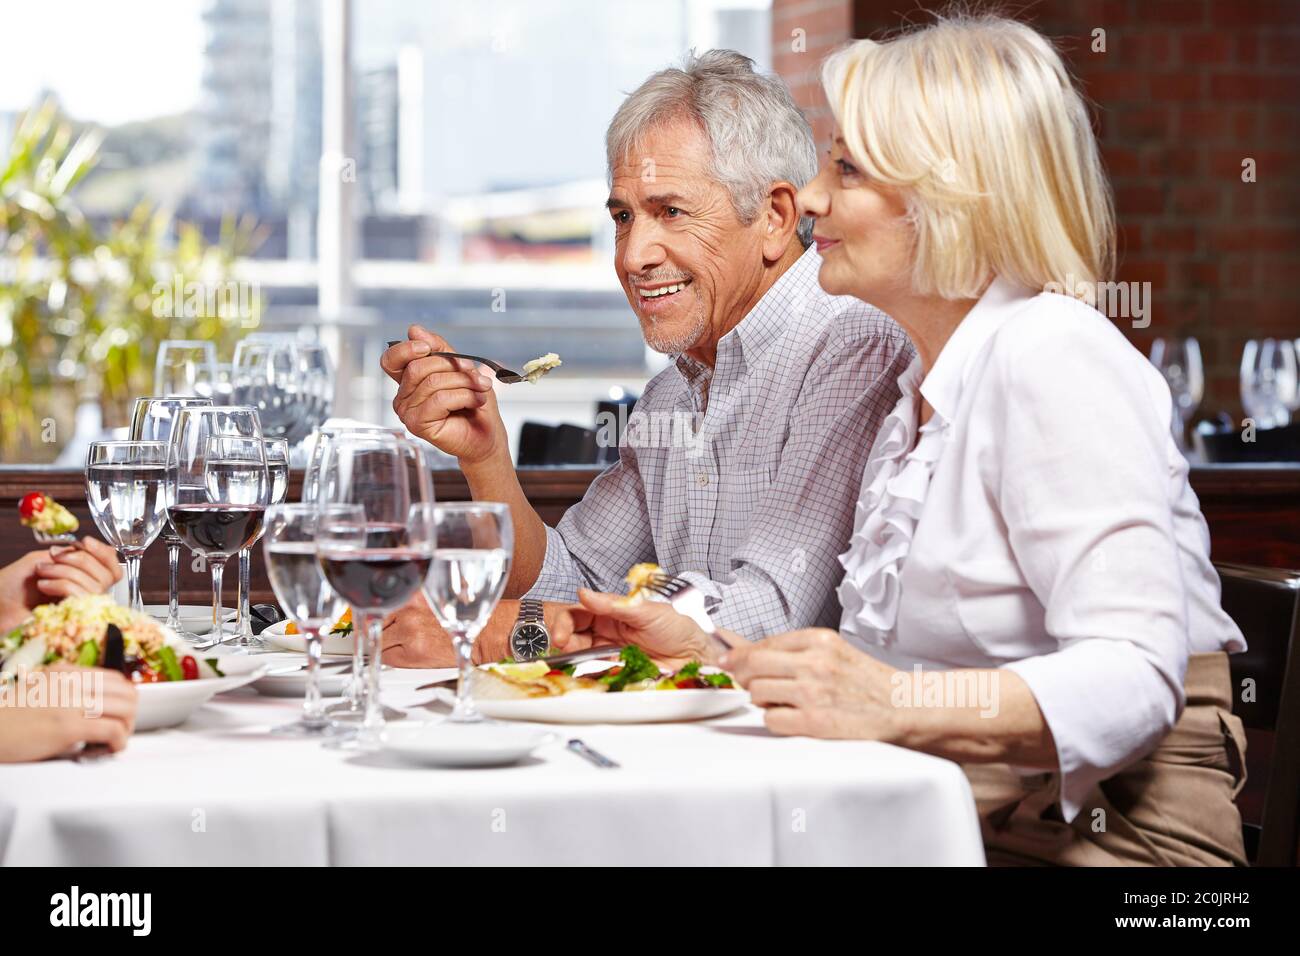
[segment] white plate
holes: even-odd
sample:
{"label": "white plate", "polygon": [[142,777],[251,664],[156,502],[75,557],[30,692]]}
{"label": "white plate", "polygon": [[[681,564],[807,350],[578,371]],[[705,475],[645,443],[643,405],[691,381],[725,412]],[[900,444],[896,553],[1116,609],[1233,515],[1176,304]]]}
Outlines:
{"label": "white plate", "polygon": [[390,726],[383,733],[383,748],[409,762],[430,766],[465,767],[503,766],[517,762],[545,743],[555,739],[554,734],[541,730],[505,724],[453,724],[448,721],[404,726]]}
{"label": "white plate", "polygon": [[746,691],[738,689],[657,690],[611,693],[578,691],[558,696],[517,700],[475,700],[477,707],[487,717],[502,720],[517,720],[562,723],[646,723],[700,720],[728,713],[747,704],[750,698]]}
{"label": "white plate", "polygon": [[[189,605],[181,604],[178,609],[182,628],[196,635],[202,635],[210,633],[212,629],[212,605]],[[165,623],[170,612],[167,604],[144,604],[144,611],[159,622]],[[224,622],[233,621],[237,615],[236,609],[222,608],[222,618]]]}
{"label": "white plate", "polygon": [[[276,676],[265,676],[253,682],[252,687],[261,694],[273,697],[302,698],[306,692],[307,670],[304,668],[292,674]],[[321,671],[320,686],[322,695],[326,697],[337,697],[344,694],[351,677],[351,673],[340,673],[337,668]],[[296,663],[301,664],[302,658],[284,658],[279,662],[268,662],[268,669],[273,672],[279,667],[292,666]]]}
{"label": "white plate", "polygon": [[187,720],[193,711],[217,694],[238,688],[256,680],[264,673],[267,665],[253,656],[227,654],[220,656],[218,666],[225,677],[137,685],[139,693],[139,704],[135,728],[137,732],[175,726]]}
{"label": "white plate", "polygon": [[[268,627],[261,632],[261,636],[268,645],[284,650],[306,653],[305,640],[301,634],[285,634],[288,621],[282,621]],[[353,636],[350,634],[346,636],[332,635],[325,635],[323,642],[323,654],[335,656],[352,656],[354,647]]]}

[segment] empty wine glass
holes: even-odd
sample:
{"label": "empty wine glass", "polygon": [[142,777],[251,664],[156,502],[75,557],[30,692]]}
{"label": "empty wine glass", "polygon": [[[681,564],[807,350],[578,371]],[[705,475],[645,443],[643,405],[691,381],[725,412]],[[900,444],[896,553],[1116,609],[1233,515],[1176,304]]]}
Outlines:
{"label": "empty wine glass", "polygon": [[211,342],[191,340],[166,340],[159,347],[155,363],[154,394],[162,395],[212,397],[202,391],[202,384],[215,379],[217,360],[215,345]]}
{"label": "empty wine glass", "polygon": [[166,484],[168,516],[176,533],[186,547],[211,566],[213,593],[213,644],[223,641],[222,606],[222,577],[226,561],[253,540],[260,531],[270,496],[271,486],[257,410],[240,406],[214,406],[180,409],[168,449]]}
{"label": "empty wine glass", "polygon": [[[239,647],[246,650],[265,649],[265,642],[252,632],[250,607],[251,599],[251,550],[260,535],[260,531],[239,553],[236,637],[233,642]],[[288,443],[283,439],[263,439],[268,473],[271,483],[270,505],[278,505],[285,501],[289,478]]]}
{"label": "empty wine glass", "polygon": [[349,603],[355,617],[354,639],[365,641],[366,681],[364,712],[357,735],[349,745],[363,750],[379,747],[384,721],[380,691],[382,621],[384,615],[400,608],[419,591],[430,566],[433,549],[433,530],[428,512],[420,509],[433,501],[432,481],[428,472],[411,464],[423,458],[410,442],[383,434],[343,435],[329,442],[322,464],[317,506],[322,512],[336,505],[362,506],[363,523],[323,520],[318,527],[318,554],[328,583]]}
{"label": "empty wine glass", "polygon": [[1173,416],[1171,424],[1176,443],[1181,450],[1187,450],[1186,431],[1187,423],[1203,399],[1204,391],[1204,370],[1198,342],[1194,337],[1180,338],[1156,338],[1152,346],[1151,361],[1162,374],[1168,384],[1173,402]]}
{"label": "empty wine glass", "polygon": [[88,451],[85,480],[89,507],[96,525],[107,542],[115,548],[126,565],[131,609],[142,612],[139,577],[141,556],[166,524],[164,485],[167,445],[156,441],[111,441],[91,443]]}
{"label": "empty wine glass", "polygon": [[436,543],[431,566],[425,584],[425,595],[440,624],[452,637],[459,668],[456,702],[448,721],[475,722],[483,720],[472,699],[472,652],[474,642],[500,600],[508,574],[513,550],[513,529],[508,505],[488,502],[437,503],[430,508]]}
{"label": "empty wine glass", "polygon": [[1245,413],[1261,428],[1271,428],[1286,425],[1290,419],[1290,410],[1296,401],[1297,381],[1297,358],[1293,343],[1289,340],[1266,339],[1246,341],[1240,371],[1241,397]]}
{"label": "empty wine glass", "polygon": [[318,509],[316,505],[291,504],[271,506],[267,513],[264,550],[270,582],[282,609],[298,627],[304,638],[308,664],[302,716],[297,723],[278,728],[279,732],[326,735],[336,732],[338,725],[332,725],[322,705],[319,681],[319,668],[322,651],[321,631],[341,616],[347,605],[326,580],[317,552],[318,525],[322,521],[335,525],[364,526],[364,509],[360,506],[341,505]]}
{"label": "empty wine glass", "polygon": [[[212,406],[209,399],[195,397],[168,396],[140,398],[134,404],[129,436],[131,440],[169,442],[177,413],[182,408]],[[168,614],[165,625],[184,639],[193,644],[201,639],[184,628],[179,611],[179,567],[181,543],[169,521],[165,520],[160,534],[166,546],[168,556],[169,578]]]}
{"label": "empty wine glass", "polygon": [[297,346],[291,341],[271,339],[240,342],[236,349],[233,373],[233,401],[258,408],[265,437],[284,438],[299,424],[304,404]]}

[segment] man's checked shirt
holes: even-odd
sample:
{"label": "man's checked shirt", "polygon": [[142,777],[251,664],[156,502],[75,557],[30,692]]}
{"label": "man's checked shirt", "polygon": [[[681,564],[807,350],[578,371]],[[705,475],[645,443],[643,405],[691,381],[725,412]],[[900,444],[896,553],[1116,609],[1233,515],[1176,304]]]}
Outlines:
{"label": "man's checked shirt", "polygon": [[546,560],[528,598],[572,602],[578,586],[623,594],[624,576],[633,563],[652,562],[702,588],[714,623],[754,639],[807,625],[837,628],[841,612],[835,591],[844,572],[837,558],[848,546],[867,455],[879,426],[901,397],[896,381],[912,360],[913,350],[903,331],[881,312],[853,298],[828,296],[817,284],[820,257],[810,248],[773,286],[742,321],[719,342],[714,369],[683,355],[649,382],[629,419],[620,446],[620,460],[596,478],[586,493],[547,534]]}

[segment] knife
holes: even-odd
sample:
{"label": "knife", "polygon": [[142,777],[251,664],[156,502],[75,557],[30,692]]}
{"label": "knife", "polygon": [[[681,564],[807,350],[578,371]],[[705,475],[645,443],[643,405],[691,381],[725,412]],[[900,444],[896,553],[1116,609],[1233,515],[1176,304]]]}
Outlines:
{"label": "knife", "polygon": [[[615,656],[622,650],[622,645],[595,645],[586,649],[537,659],[548,663],[554,670],[568,665]],[[415,688],[421,690],[455,685],[458,679],[454,677],[448,679],[429,683]]]}

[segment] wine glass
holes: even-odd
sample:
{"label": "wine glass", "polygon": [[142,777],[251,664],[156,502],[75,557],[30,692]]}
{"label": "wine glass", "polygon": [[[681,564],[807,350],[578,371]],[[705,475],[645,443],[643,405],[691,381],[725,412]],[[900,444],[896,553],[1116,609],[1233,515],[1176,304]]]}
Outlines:
{"label": "wine glass", "polygon": [[378,748],[385,720],[379,695],[382,622],[384,615],[400,608],[419,591],[433,558],[433,530],[428,511],[420,508],[433,503],[432,479],[427,470],[415,465],[424,461],[417,447],[404,440],[381,434],[340,435],[329,443],[322,462],[317,507],[323,511],[335,505],[360,505],[364,512],[363,523],[322,521],[318,528],[318,553],[327,581],[349,604],[356,619],[354,638],[365,641],[366,675],[364,710],[357,734],[350,746],[366,750]]}
{"label": "wine glass", "polygon": [[1287,424],[1290,419],[1289,407],[1294,402],[1297,388],[1297,362],[1295,350],[1290,340],[1264,339],[1247,341],[1243,353],[1240,374],[1242,404],[1247,416],[1255,421],[1259,428],[1271,428]]}
{"label": "wine glass", "polygon": [[279,438],[287,437],[300,421],[304,408],[297,346],[290,340],[260,339],[253,341],[241,341],[236,348],[232,380],[235,402],[258,408],[265,436]]}
{"label": "wine glass", "polygon": [[[236,637],[234,643],[245,650],[266,648],[265,642],[252,632],[250,611],[251,575],[251,550],[261,532],[239,551],[239,572],[238,581]],[[271,483],[270,505],[282,504],[286,498],[289,473],[288,455],[289,451],[288,443],[283,439],[263,439],[268,472]]]}
{"label": "wine glass", "polygon": [[215,378],[217,361],[215,345],[211,342],[190,340],[166,340],[159,347],[155,363],[154,394],[162,395],[212,397],[204,394],[200,386],[206,382],[210,382]]}
{"label": "wine glass", "polygon": [[322,705],[319,681],[319,668],[322,651],[321,631],[337,619],[348,605],[326,581],[317,553],[317,537],[319,522],[364,526],[364,510],[361,506],[339,505],[318,509],[316,505],[283,504],[271,506],[267,513],[264,550],[270,582],[282,609],[303,634],[307,656],[307,682],[302,715],[298,722],[276,729],[281,732],[328,736],[336,731]]}
{"label": "wine glass", "polygon": [[513,530],[508,504],[488,502],[437,503],[430,508],[436,541],[432,564],[425,585],[425,595],[439,623],[451,634],[459,668],[456,702],[448,720],[458,722],[476,722],[484,719],[473,703],[471,685],[473,644],[501,598],[508,575],[513,549]]}
{"label": "wine glass", "polygon": [[223,641],[222,612],[222,578],[226,560],[257,537],[270,499],[271,486],[257,410],[241,406],[214,406],[180,409],[168,449],[166,485],[168,515],[179,538],[197,557],[211,565],[213,592],[213,645]]}
{"label": "wine glass", "polygon": [[[133,408],[129,437],[132,441],[152,441],[169,442],[177,413],[182,408],[211,406],[211,400],[197,397],[168,396],[141,398],[136,401]],[[167,627],[187,641],[197,643],[201,639],[184,628],[179,613],[179,566],[181,542],[166,519],[160,532],[167,548],[169,571],[169,589]]]}
{"label": "wine glass", "polygon": [[147,547],[155,540],[166,521],[164,485],[167,445],[157,441],[110,441],[91,443],[88,451],[85,480],[89,507],[96,525],[107,542],[116,548],[127,569],[131,610],[142,611],[139,580],[140,560]]}
{"label": "wine glass", "polygon": [[289,437],[291,444],[298,444],[329,418],[332,409],[334,389],[334,370],[328,351],[322,344],[310,342],[299,342],[297,346],[303,403],[303,411]]}
{"label": "wine glass", "polygon": [[1194,337],[1181,338],[1156,338],[1152,346],[1151,361],[1162,374],[1168,384],[1173,402],[1173,418],[1171,422],[1176,443],[1180,450],[1187,451],[1186,430],[1187,422],[1201,402],[1204,394],[1204,371],[1199,344]]}

